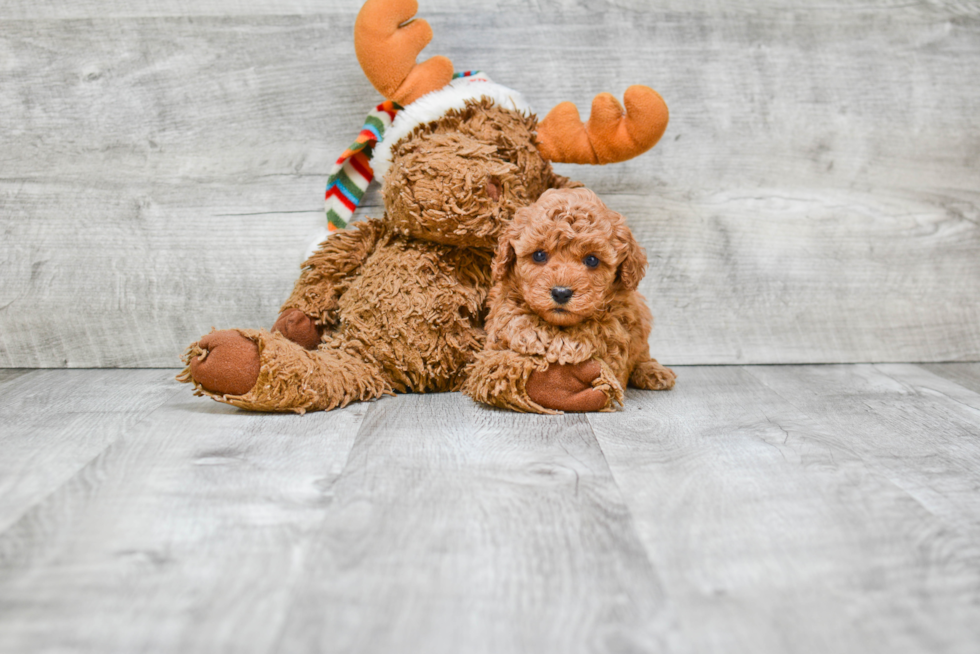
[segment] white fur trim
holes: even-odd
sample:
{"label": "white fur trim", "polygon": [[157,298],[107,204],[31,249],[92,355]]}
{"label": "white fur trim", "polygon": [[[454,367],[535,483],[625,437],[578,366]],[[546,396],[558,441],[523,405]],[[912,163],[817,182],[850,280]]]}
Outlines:
{"label": "white fur trim", "polygon": [[315,238],[308,244],[303,261],[305,261],[311,257],[319,248],[319,246],[329,238],[330,233],[327,227],[322,227],[317,229]]}
{"label": "white fur trim", "polygon": [[385,132],[383,140],[376,146],[371,161],[376,181],[382,181],[390,166],[392,154],[391,149],[400,140],[412,132],[417,126],[437,120],[452,109],[462,109],[467,101],[486,97],[494,101],[499,106],[521,112],[530,112],[530,107],[520,93],[480,77],[464,77],[458,78],[442,89],[424,95],[398,112],[393,122]]}

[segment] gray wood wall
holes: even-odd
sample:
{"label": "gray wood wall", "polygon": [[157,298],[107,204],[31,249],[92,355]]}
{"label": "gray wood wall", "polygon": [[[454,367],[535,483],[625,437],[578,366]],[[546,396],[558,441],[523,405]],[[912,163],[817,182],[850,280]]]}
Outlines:
{"label": "gray wood wall", "polygon": [[[483,68],[498,81],[522,91],[542,115],[561,100],[573,100],[585,114],[593,94],[642,82],[659,90],[671,107],[672,121],[660,146],[635,161],[605,168],[562,166],[560,172],[581,179],[627,216],[648,250],[652,265],[642,288],[658,321],[651,341],[656,356],[671,364],[980,360],[980,4],[929,0],[711,2],[619,0],[419,0],[436,36],[427,53],[447,54],[461,69]],[[0,367],[176,366],[183,346],[212,327],[269,326],[296,276],[304,248],[322,223],[321,194],[331,162],[351,140],[377,96],[356,65],[350,35],[359,0],[163,0],[150,2],[4,0],[0,19]],[[375,193],[366,213],[379,215]]]}

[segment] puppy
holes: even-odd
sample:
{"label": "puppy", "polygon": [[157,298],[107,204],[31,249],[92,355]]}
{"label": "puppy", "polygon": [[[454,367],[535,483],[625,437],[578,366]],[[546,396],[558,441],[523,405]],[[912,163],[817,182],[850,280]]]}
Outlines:
{"label": "puppy", "polygon": [[545,413],[610,410],[615,402],[621,404],[626,383],[642,389],[663,390],[674,387],[675,374],[650,357],[648,342],[653,320],[642,296],[636,290],[646,268],[646,257],[621,215],[607,208],[591,190],[581,188],[546,191],[535,204],[517,211],[514,220],[500,238],[492,269],[494,285],[490,292],[486,345],[470,365],[463,391],[477,401],[519,411]]}

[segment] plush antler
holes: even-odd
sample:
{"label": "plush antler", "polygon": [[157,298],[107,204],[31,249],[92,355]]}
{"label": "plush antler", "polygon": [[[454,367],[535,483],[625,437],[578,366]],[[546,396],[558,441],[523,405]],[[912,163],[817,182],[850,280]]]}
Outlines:
{"label": "plush antler", "polygon": [[452,80],[453,66],[450,60],[441,56],[435,56],[420,64],[416,64],[416,57],[432,39],[432,29],[424,19],[412,20],[418,9],[417,0],[367,0],[361,9],[355,22],[354,35],[355,51],[363,71],[376,89],[387,99],[406,105],[425,94],[444,87]]}
{"label": "plush antler", "polygon": [[547,160],[557,163],[600,164],[621,162],[639,155],[653,147],[664,133],[668,120],[668,110],[661,96],[647,86],[635,85],[628,88],[624,95],[625,111],[612,94],[602,93],[594,98],[588,123],[583,124],[576,107],[570,102],[564,102],[554,107],[539,125],[537,135],[539,151]]}

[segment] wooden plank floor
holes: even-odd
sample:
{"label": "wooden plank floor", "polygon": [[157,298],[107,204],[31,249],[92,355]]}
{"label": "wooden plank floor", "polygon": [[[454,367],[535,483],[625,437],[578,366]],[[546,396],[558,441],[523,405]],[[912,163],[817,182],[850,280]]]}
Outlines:
{"label": "wooden plank floor", "polygon": [[626,408],[608,415],[527,416],[480,407],[458,394],[403,396],[307,416],[250,414],[192,396],[167,370],[0,370],[0,652],[489,652],[976,652],[980,637],[980,364],[684,367],[676,390],[666,393],[629,392]]}

